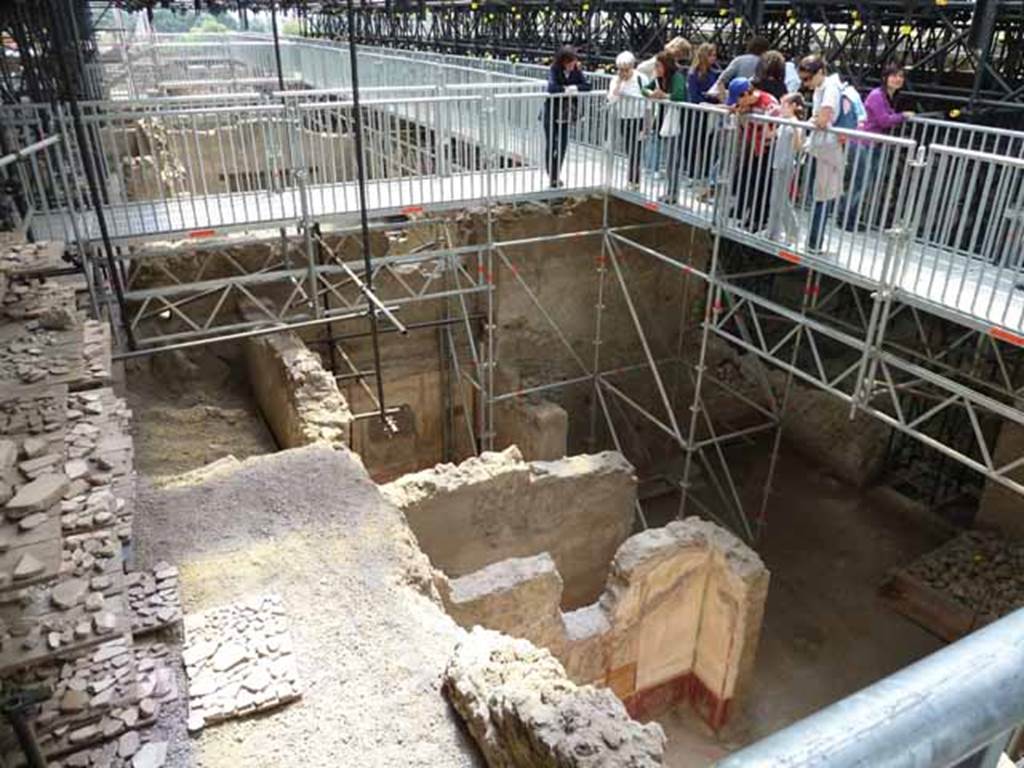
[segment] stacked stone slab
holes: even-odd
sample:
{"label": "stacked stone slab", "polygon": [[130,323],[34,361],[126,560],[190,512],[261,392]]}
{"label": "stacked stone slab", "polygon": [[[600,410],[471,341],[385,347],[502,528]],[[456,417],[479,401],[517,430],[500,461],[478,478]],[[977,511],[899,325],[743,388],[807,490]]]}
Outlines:
{"label": "stacked stone slab", "polygon": [[209,724],[278,707],[300,698],[301,691],[290,633],[282,601],[279,595],[260,595],[188,616],[185,621],[185,645],[183,657],[189,681],[189,730],[195,732]]}
{"label": "stacked stone slab", "polygon": [[[66,275],[62,243],[18,244],[6,237],[0,253],[0,594],[0,672],[11,685],[28,688],[43,686],[54,693],[40,706],[35,725],[44,754],[57,765],[102,767],[128,765],[141,750],[160,751],[159,743],[150,744],[143,728],[155,722],[161,705],[178,696],[165,645],[134,646],[126,591],[125,548],[130,543],[134,488],[133,451],[129,429],[131,413],[111,389],[111,336],[107,324],[85,319],[80,309],[86,287],[81,275]],[[0,755],[4,764],[19,765],[19,750],[11,731],[0,728]]]}

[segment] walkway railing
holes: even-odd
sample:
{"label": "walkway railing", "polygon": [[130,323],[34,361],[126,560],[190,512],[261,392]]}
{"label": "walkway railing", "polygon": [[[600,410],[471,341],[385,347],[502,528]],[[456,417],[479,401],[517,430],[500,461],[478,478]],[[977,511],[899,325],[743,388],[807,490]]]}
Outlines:
{"label": "walkway railing", "polygon": [[15,143],[20,145],[13,151],[0,157],[0,229],[8,228],[29,233],[44,231],[48,237],[74,243],[87,241],[87,233],[80,229],[82,215],[87,209],[85,187],[75,161],[68,153],[67,138],[55,125],[56,132],[48,134],[43,131],[30,131],[26,127],[8,126],[4,132],[4,145]]}
{"label": "walkway railing", "polygon": [[[769,116],[735,118],[719,107],[690,104],[608,104],[604,92],[549,96],[537,76],[508,61],[474,69],[465,57],[363,48],[361,74],[369,205],[377,213],[496,200],[604,190],[774,254],[867,287],[899,293],[1015,342],[1024,339],[1024,278],[1020,250],[1022,133],[925,119],[909,120],[901,135],[889,137],[842,130],[818,131]],[[353,102],[347,85],[268,93],[192,95],[82,104],[83,119],[105,181],[105,214],[117,241],[356,213]],[[228,39],[160,39],[153,45],[165,62],[229,59],[242,63],[237,75],[269,76],[268,40],[234,35]],[[334,43],[287,40],[284,48],[304,81],[344,82],[348,76],[346,51]],[[0,106],[4,120],[33,138],[60,131],[75,151],[66,117],[45,105]],[[41,236],[72,233],[75,208],[45,197],[50,208],[34,225]],[[75,225],[86,240],[98,237],[95,221]],[[565,106],[566,125],[544,123]],[[565,159],[552,171],[552,154]]]}
{"label": "walkway railing", "polygon": [[1018,610],[872,685],[716,763],[719,768],[858,768],[996,768],[1013,732],[1024,720],[1024,610]]}

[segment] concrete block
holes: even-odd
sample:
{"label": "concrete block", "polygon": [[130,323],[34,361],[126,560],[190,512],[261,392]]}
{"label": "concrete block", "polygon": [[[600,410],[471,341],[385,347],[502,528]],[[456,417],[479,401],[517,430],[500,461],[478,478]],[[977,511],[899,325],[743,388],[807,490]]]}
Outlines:
{"label": "concrete block", "polygon": [[519,448],[525,460],[554,460],[567,456],[568,414],[560,405],[544,400],[517,400],[501,402],[495,409],[496,446],[501,449],[514,445]]}
{"label": "concrete block", "polygon": [[478,625],[524,638],[558,653],[564,643],[565,631],[559,606],[562,595],[563,584],[554,562],[546,552],[534,557],[504,560],[462,577],[448,582],[448,588],[439,588],[446,610],[462,626],[468,628]]}

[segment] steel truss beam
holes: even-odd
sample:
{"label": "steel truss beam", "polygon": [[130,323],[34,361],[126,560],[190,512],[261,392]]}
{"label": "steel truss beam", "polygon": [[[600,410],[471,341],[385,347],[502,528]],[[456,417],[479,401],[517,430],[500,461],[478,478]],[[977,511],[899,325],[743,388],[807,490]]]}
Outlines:
{"label": "steel truss beam", "polygon": [[784,3],[765,0],[708,3],[595,0],[583,3],[551,2],[481,2],[470,0],[465,2],[412,4],[396,3],[364,4],[357,9],[352,31],[346,18],[327,5],[308,15],[307,35],[347,39],[351,31],[359,43],[435,50],[448,53],[501,57],[524,61],[547,61],[560,44],[573,43],[581,48],[591,66],[609,64],[621,49],[647,55],[655,53],[668,38],[681,34],[693,42],[714,42],[722,59],[741,53],[747,37],[755,30],[768,38],[773,46],[792,58],[819,51],[852,81],[861,86],[876,85],[882,67],[895,61],[912,67],[910,91],[925,109],[947,111],[951,102],[959,106],[1018,109],[1024,106],[1024,16],[1017,2],[879,2]]}
{"label": "steel truss beam", "polygon": [[[787,371],[797,378],[846,401],[897,430],[975,470],[987,478],[1023,495],[1024,485],[1012,476],[1014,470],[1024,465],[1024,456],[1001,462],[995,460],[991,435],[982,430],[981,419],[987,417],[1024,426],[1024,414],[1020,410],[974,390],[952,379],[883,349],[872,350],[866,341],[812,317],[807,317],[751,290],[723,282],[724,307],[713,317],[713,331],[724,339]],[[946,411],[960,411],[972,427],[968,448],[951,447],[932,434],[936,423]],[[904,406],[903,395],[908,389],[931,400],[932,406],[920,413],[910,413]],[[743,338],[734,327],[742,320],[757,330],[754,344]],[[874,362],[862,380],[858,380],[861,359],[866,351]],[[806,340],[807,353],[795,355],[790,346],[801,336]],[[839,355],[825,353],[828,348],[837,345],[849,353],[844,362]]]}

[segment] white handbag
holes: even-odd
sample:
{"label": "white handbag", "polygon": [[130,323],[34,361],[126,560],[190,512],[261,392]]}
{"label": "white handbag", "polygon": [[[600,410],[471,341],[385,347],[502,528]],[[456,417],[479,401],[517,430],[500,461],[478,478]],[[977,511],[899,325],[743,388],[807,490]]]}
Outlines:
{"label": "white handbag", "polygon": [[665,105],[666,114],[663,116],[662,123],[659,133],[660,137],[673,137],[679,135],[681,127],[681,109]]}

